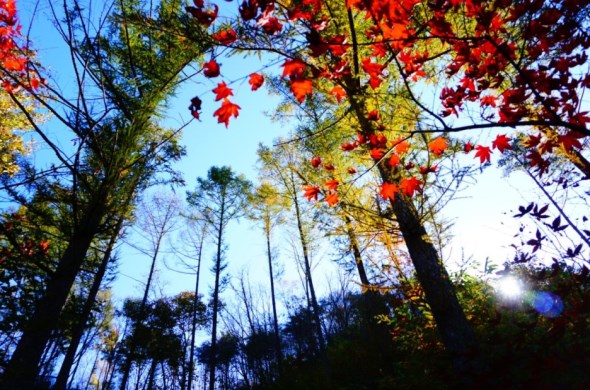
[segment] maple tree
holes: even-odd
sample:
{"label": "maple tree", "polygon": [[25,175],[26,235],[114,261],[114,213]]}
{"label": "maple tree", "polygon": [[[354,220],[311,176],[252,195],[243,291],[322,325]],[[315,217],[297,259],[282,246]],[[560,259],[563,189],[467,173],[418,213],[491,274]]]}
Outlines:
{"label": "maple tree", "polygon": [[[423,176],[440,173],[446,167],[438,163],[458,151],[472,154],[482,164],[491,162],[494,149],[503,154],[519,150],[529,165],[542,175],[548,172],[554,159],[565,159],[590,178],[590,165],[584,154],[584,140],[590,133],[586,126],[590,118],[583,110],[581,98],[590,79],[587,73],[577,71],[586,63],[590,40],[585,32],[588,1],[502,0],[429,1],[411,0],[398,2],[351,0],[343,7],[330,1],[304,0],[284,5],[273,1],[247,0],[240,5],[241,29],[258,29],[267,36],[266,40],[248,41],[248,35],[238,36],[232,47],[239,49],[278,52],[285,56],[282,75],[297,103],[306,105],[320,92],[335,97],[337,104],[347,105],[356,122],[350,129],[358,134],[355,141],[346,140],[340,147],[347,154],[362,149],[371,157],[382,178],[381,194],[390,201],[446,345],[453,354],[464,355],[474,347],[474,340],[453,294],[437,255],[429,243],[419,237],[426,237],[423,226],[413,212],[412,198],[424,191]],[[386,107],[384,91],[394,91],[405,96],[405,106],[416,113],[410,126],[399,126],[381,111]],[[490,145],[470,142],[450,135],[498,129],[514,129],[512,134],[498,134]],[[316,200],[323,192],[325,201],[334,206],[337,191],[309,183],[304,188],[306,198]],[[431,80],[444,87],[438,90],[438,104],[430,105],[419,97]],[[295,51],[284,50],[289,39],[301,43]],[[321,156],[315,156],[312,165],[319,167]],[[452,117],[470,119],[467,124]],[[397,133],[397,139],[391,141],[387,137]]]}

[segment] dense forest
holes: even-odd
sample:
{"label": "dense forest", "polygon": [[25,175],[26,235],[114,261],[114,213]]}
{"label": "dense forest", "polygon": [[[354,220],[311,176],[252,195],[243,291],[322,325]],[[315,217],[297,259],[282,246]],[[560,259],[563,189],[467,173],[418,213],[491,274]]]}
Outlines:
{"label": "dense forest", "polygon": [[[16,0],[0,0],[0,388],[5,389],[464,389],[586,389],[590,384],[590,231],[588,204],[590,192],[590,110],[585,91],[589,86],[590,0],[258,0],[226,1],[136,0],[39,2],[26,22]],[[525,201],[506,216],[516,222],[510,256],[500,264],[468,256],[448,258],[453,229],[445,215],[451,201],[461,203],[461,192],[493,168],[518,177]],[[188,187],[177,165],[186,155],[183,131],[202,126],[208,113],[228,135],[240,118],[244,88],[250,100],[269,93],[277,104],[259,108],[289,130],[271,144],[259,143],[257,177],[245,177],[239,168],[200,161],[209,170]],[[230,273],[231,227],[241,221],[256,230],[265,247],[246,273]],[[139,297],[119,296],[115,285],[126,248],[139,252],[148,269]],[[23,24],[48,23],[59,38],[68,67],[53,68]],[[185,292],[166,294],[159,281],[164,256],[172,256],[193,284]],[[190,82],[192,98],[184,102],[182,124],[167,119],[172,100]],[[257,64],[257,70],[228,79],[223,60],[238,57]],[[319,262],[330,262],[339,272],[326,282]],[[285,283],[284,270],[297,274],[298,285]],[[260,286],[250,280],[249,273],[264,277]]]}

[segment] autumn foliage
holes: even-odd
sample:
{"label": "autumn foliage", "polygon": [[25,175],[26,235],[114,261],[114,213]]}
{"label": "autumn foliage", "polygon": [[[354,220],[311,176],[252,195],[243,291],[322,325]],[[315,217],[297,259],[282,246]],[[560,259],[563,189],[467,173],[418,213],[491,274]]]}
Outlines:
{"label": "autumn foliage", "polygon": [[[590,174],[590,165],[582,155],[585,139],[590,133],[586,127],[590,117],[581,105],[583,92],[590,84],[590,76],[581,70],[586,63],[590,37],[585,32],[583,11],[589,1],[568,0],[557,2],[538,0],[511,1],[453,0],[430,1],[408,0],[399,2],[354,0],[345,2],[349,12],[365,19],[361,32],[335,28],[323,1],[309,0],[293,2],[286,8],[273,1],[244,0],[239,7],[242,22],[271,38],[285,32],[285,26],[299,25],[305,32],[305,48],[297,53],[286,53],[282,74],[295,100],[301,104],[322,84],[329,83],[330,87],[321,86],[339,104],[345,104],[351,90],[347,79],[355,73],[368,93],[388,87],[389,79],[402,78],[406,89],[415,100],[416,91],[425,81],[436,79],[443,87],[438,91],[439,108],[424,108],[424,122],[430,126],[427,133],[434,135],[425,146],[433,161],[427,166],[403,158],[407,150],[382,142],[385,135],[364,129],[360,132],[367,140],[343,142],[341,150],[351,152],[362,144],[373,161],[387,160],[399,173],[399,177],[416,183],[420,174],[435,172],[434,162],[457,150],[457,145],[481,164],[491,163],[494,152],[505,154],[517,148],[524,149],[527,163],[542,175],[549,170],[551,157],[557,153],[567,157],[586,175]],[[492,141],[473,145],[464,138],[453,139],[442,134],[496,128],[511,129],[495,135]],[[215,4],[208,11],[201,0],[186,9],[200,23],[212,27],[218,8]],[[225,27],[212,34],[222,45],[241,43],[233,28]],[[463,118],[467,107],[479,112],[479,117],[470,116],[472,125],[453,125],[452,117]],[[409,149],[423,146],[413,138],[421,132],[417,130],[404,137]],[[206,77],[219,76],[219,70],[211,61],[203,65]],[[365,112],[366,119],[383,126],[378,110]],[[253,90],[259,89],[262,79],[253,74],[249,80]],[[419,193],[421,187],[412,184],[406,195]],[[363,45],[370,49],[361,51],[355,44],[364,35]],[[220,123],[228,124],[229,115],[220,116]],[[443,73],[432,73],[437,68],[446,69]]]}

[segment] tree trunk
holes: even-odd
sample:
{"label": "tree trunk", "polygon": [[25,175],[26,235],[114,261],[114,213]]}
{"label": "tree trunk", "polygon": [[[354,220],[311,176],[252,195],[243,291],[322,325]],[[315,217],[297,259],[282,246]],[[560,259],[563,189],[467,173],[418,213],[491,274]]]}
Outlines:
{"label": "tree trunk", "polygon": [[[316,324],[316,331],[319,343],[319,351],[321,355],[325,350],[325,343],[323,335],[323,330],[321,324],[320,311],[316,296],[311,273],[311,267],[309,259],[308,246],[306,236],[303,227],[299,205],[296,194],[293,198],[299,235],[302,248],[305,270],[305,274],[311,297],[312,308],[314,317],[314,321]],[[294,195],[296,193],[295,188],[293,188]],[[294,180],[293,185],[294,187]]]}
{"label": "tree trunk", "polygon": [[415,210],[410,200],[406,197],[398,194],[395,201],[392,201],[392,206],[416,271],[417,277],[423,289],[444,344],[455,363],[457,369],[467,370],[468,360],[475,351],[477,344],[472,330],[458,301],[453,285],[439,256]]}
{"label": "tree trunk", "polygon": [[188,383],[187,390],[192,390],[192,387],[194,375],[194,354],[196,333],[197,317],[197,307],[199,299],[198,297],[199,289],[199,283],[202,253],[205,232],[203,228],[201,237],[201,241],[199,245],[197,264],[196,278],[195,289],[195,294],[194,298],[191,328],[191,338],[189,362],[188,379]]}
{"label": "tree trunk", "polygon": [[87,298],[78,322],[73,332],[71,341],[63,361],[55,383],[53,388],[57,390],[65,390],[67,385],[68,376],[72,367],[77,350],[93,307],[103,279],[111,259],[111,254],[122,225],[122,219],[120,219],[116,229],[108,244],[102,261],[97,271]]}
{"label": "tree trunk", "polygon": [[213,298],[213,309],[212,328],[210,352],[209,383],[209,390],[214,390],[215,386],[216,357],[217,343],[217,322],[219,299],[219,288],[221,268],[222,246],[223,231],[225,214],[225,200],[222,198],[221,208],[219,221],[217,243],[217,250],[215,268],[215,280]]}
{"label": "tree trunk", "polygon": [[120,386],[120,390],[125,390],[129,377],[131,366],[135,352],[137,342],[136,337],[135,330],[140,322],[143,321],[145,313],[145,307],[148,300],[149,290],[150,290],[156,263],[163,234],[161,234],[158,238],[155,246],[147,281],[141,303],[139,308],[138,319],[132,331],[129,352],[123,368],[123,375]]}
{"label": "tree trunk", "polygon": [[103,213],[103,206],[98,206],[89,210],[84,221],[74,233],[61,259],[55,272],[48,281],[47,288],[43,296],[36,305],[34,314],[29,321],[13,354],[2,379],[3,388],[17,390],[25,390],[34,389],[38,378],[38,366],[45,347],[51,336],[53,330],[57,329],[60,313],[66,302],[71,289],[80,270],[88,249],[98,230]]}
{"label": "tree trunk", "polygon": [[267,255],[269,268],[270,280],[271,294],[271,298],[273,313],[274,340],[275,346],[275,351],[278,363],[279,373],[282,372],[282,352],[281,345],[278,322],[278,317],[277,313],[275,292],[274,283],[274,277],[272,264],[271,239],[270,234],[271,230],[270,225],[270,221],[266,221],[267,226],[265,227],[267,250]]}

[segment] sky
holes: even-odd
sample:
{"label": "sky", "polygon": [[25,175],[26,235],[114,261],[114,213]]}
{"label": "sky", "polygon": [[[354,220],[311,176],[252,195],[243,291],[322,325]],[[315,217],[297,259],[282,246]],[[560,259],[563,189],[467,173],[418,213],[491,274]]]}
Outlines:
{"label": "sky", "polygon": [[[256,58],[235,57],[220,60],[223,77],[211,80],[200,77],[194,82],[186,82],[170,102],[166,111],[166,124],[173,126],[190,119],[189,100],[197,94],[204,102],[200,121],[192,121],[184,131],[182,139],[188,153],[176,167],[184,174],[187,186],[177,190],[178,197],[184,198],[186,190],[194,190],[197,177],[205,177],[210,166],[230,166],[235,172],[243,174],[252,181],[256,180],[257,149],[259,144],[271,145],[274,139],[288,134],[290,128],[271,121],[264,111],[271,111],[277,104],[276,97],[269,96],[264,88],[252,93],[247,82],[247,75],[261,70],[263,66]],[[509,212],[530,198],[531,187],[524,185],[529,180],[515,173],[511,179],[504,178],[500,170],[490,167],[475,177],[477,183],[471,185],[446,207],[444,217],[455,224],[452,230],[454,237],[446,252],[449,264],[458,263],[462,257],[471,256],[482,264],[487,257],[498,265],[512,257],[510,245],[519,226]],[[37,22],[30,24],[33,2],[18,2],[24,32],[31,26],[30,36],[38,53],[38,60],[51,70],[62,88],[67,89],[72,76],[64,56],[64,47],[49,21],[47,5],[40,5]],[[231,224],[227,234],[229,273],[236,276],[244,269],[249,269],[250,276],[255,282],[264,283],[268,277],[265,260],[265,245],[261,232],[247,220]],[[123,244],[119,247],[120,275],[112,286],[118,299],[131,295],[136,297],[140,296],[149,266],[149,258]],[[220,103],[214,101],[211,91],[223,79],[234,91],[233,101],[241,106],[239,117],[231,120],[228,129],[211,115]],[[173,255],[166,254],[159,261],[158,285],[169,295],[194,287],[194,276],[176,273],[167,269],[164,264],[176,267]],[[299,277],[294,271],[290,250],[287,246],[281,249],[281,261],[286,264],[281,286],[292,290],[300,288]],[[315,259],[322,262],[313,275],[320,284],[320,294],[326,291],[325,279],[336,272],[327,251]],[[213,260],[209,249],[204,257],[201,285],[208,285],[212,280],[209,270]],[[289,237],[282,236],[281,240],[286,243]]]}

